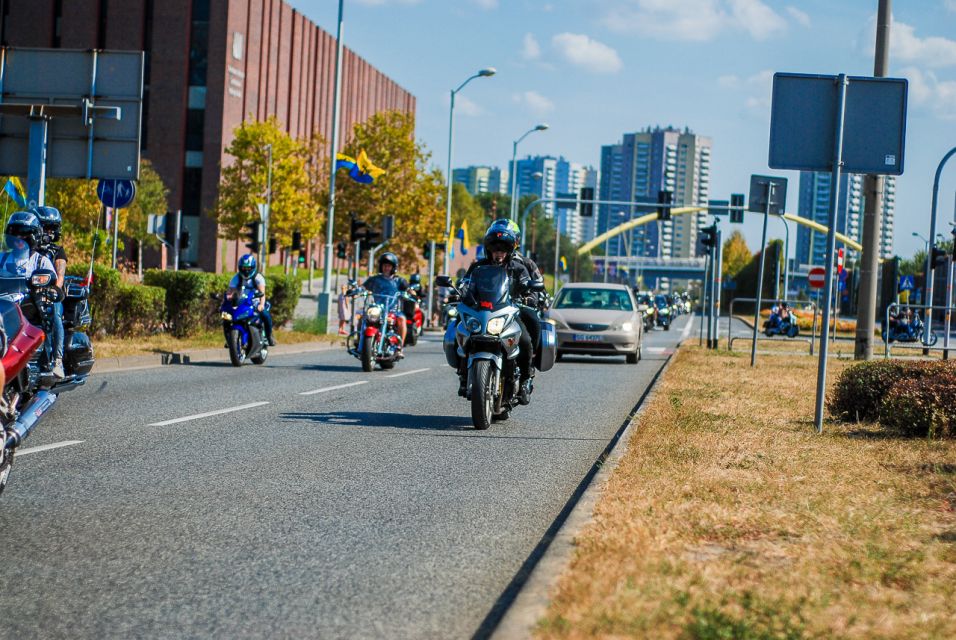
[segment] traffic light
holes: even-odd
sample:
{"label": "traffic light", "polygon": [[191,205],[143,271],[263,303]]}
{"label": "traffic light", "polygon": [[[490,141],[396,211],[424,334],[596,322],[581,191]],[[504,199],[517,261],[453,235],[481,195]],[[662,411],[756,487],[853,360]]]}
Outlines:
{"label": "traffic light", "polygon": [[931,264],[935,266],[939,266],[945,264],[947,260],[947,255],[946,251],[942,248],[938,246],[933,246],[931,251],[932,257]]}
{"label": "traffic light", "polygon": [[297,231],[292,232],[291,245],[290,249],[293,251],[300,251],[302,247],[302,237],[301,232]]}
{"label": "traffic light", "polygon": [[179,242],[179,246],[180,250],[187,250],[190,246],[190,233],[187,229],[183,229],[180,234]]}
{"label": "traffic light", "polygon": [[259,252],[261,243],[262,225],[258,220],[253,222],[248,222],[243,225],[244,230],[242,235],[250,240],[244,244],[249,249],[251,253],[258,254]]}
{"label": "traffic light", "polygon": [[275,238],[271,237],[268,242],[268,254],[270,255],[276,252],[278,248],[277,242]]}
{"label": "traffic light", "polygon": [[954,261],[956,261],[956,224],[954,224],[952,231],[953,238],[952,245],[952,252]]}
{"label": "traffic light", "polygon": [[360,237],[360,247],[362,251],[367,251],[376,246],[381,242],[382,235],[380,231],[371,227],[367,227],[365,230],[364,235]]}
{"label": "traffic light", "polygon": [[394,237],[394,215],[385,215],[382,219],[381,229],[382,237],[387,241]]}
{"label": "traffic light", "polygon": [[339,241],[336,246],[337,252],[337,257],[343,260],[347,259],[347,244],[343,241]]}
{"label": "traffic light", "polygon": [[[672,204],[673,198],[673,193],[670,191],[664,191],[662,190],[658,192],[658,197],[657,201],[659,205],[668,205]],[[671,219],[671,212],[669,206],[659,206],[657,209],[658,219],[662,221],[667,221]]]}
{"label": "traffic light", "polygon": [[590,187],[584,187],[580,189],[580,216],[585,217],[592,217],[594,212],[593,213],[594,202],[588,202],[594,199],[594,188]]}
{"label": "traffic light", "polygon": [[743,223],[744,219],[744,194],[731,194],[731,207],[733,207],[730,212],[730,223]]}
{"label": "traffic light", "polygon": [[423,246],[423,257],[425,260],[429,260],[432,258],[431,249],[431,242],[426,242]]}
{"label": "traffic light", "polygon": [[703,247],[707,248],[708,251],[714,247],[716,243],[717,233],[716,225],[711,225],[711,226],[703,228],[699,230],[700,236],[700,242]]}
{"label": "traffic light", "polygon": [[353,243],[362,239],[363,232],[368,226],[366,222],[356,219],[353,214],[350,223],[350,239]]}

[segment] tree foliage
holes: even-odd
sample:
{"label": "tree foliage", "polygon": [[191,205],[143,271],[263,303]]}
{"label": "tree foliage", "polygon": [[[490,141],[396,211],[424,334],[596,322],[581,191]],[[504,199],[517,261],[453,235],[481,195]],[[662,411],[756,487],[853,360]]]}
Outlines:
{"label": "tree foliage", "polygon": [[94,230],[96,230],[96,261],[102,264],[109,264],[111,260],[111,252],[109,242],[113,241],[102,227],[97,224],[102,212],[102,204],[96,194],[96,181],[81,179],[50,179],[46,180],[45,205],[56,207],[60,212],[63,220],[62,235],[62,243],[71,261],[88,260],[93,248]]}
{"label": "tree foliage", "polygon": [[129,207],[121,212],[121,232],[147,246],[157,246],[161,243],[156,236],[149,232],[148,225],[148,218],[149,214],[164,215],[168,210],[168,203],[167,199],[169,192],[159,175],[152,166],[149,160],[143,159],[140,166],[140,178],[137,184],[136,197]]}
{"label": "tree foliage", "polygon": [[722,264],[722,278],[725,280],[736,278],[742,269],[753,260],[753,255],[746,243],[744,236],[739,230],[735,230],[731,235],[724,243],[723,247]]}

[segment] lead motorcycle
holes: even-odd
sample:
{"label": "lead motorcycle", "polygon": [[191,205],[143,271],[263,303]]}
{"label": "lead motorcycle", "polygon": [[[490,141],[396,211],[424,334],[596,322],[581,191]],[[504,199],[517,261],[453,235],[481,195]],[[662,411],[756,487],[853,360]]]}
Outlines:
{"label": "lead motorcycle", "polygon": [[[31,433],[57,400],[58,394],[84,384],[94,364],[92,346],[85,332],[90,325],[88,280],[74,276],[66,276],[62,293],[55,287],[56,273],[48,270],[36,270],[28,280],[20,266],[30,257],[24,242],[18,238],[7,237],[6,242],[9,249],[0,260],[0,315],[3,325],[0,335],[0,349],[4,378],[0,407],[3,447],[0,453],[0,493],[4,489],[10,474],[16,450]],[[64,378],[57,378],[48,372],[52,348],[45,336],[52,330],[52,305],[61,299],[64,307]]]}
{"label": "lead motorcycle", "polygon": [[[518,322],[520,302],[511,299],[511,281],[504,266],[485,265],[475,268],[470,277],[463,282],[460,288],[454,287],[449,276],[439,276],[436,280],[437,286],[450,287],[459,301],[457,305],[457,317],[448,324],[443,341],[443,347],[448,364],[459,372],[463,366],[467,371],[467,382],[464,395],[470,401],[473,424],[477,430],[487,429],[493,421],[504,421],[518,404],[520,373],[517,361],[521,328]],[[548,372],[553,366],[556,355],[556,331],[552,320],[539,319],[540,330],[533,361],[535,369]],[[540,281],[529,284],[531,291],[544,292],[544,284]],[[541,310],[534,309],[540,318]]]}

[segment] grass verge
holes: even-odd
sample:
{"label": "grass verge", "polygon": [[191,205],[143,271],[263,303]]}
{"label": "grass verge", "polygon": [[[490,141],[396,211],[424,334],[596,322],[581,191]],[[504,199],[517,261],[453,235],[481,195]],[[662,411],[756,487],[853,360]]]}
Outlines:
{"label": "grass verge", "polygon": [[[222,331],[208,331],[188,339],[178,339],[168,334],[158,334],[154,336],[131,338],[107,338],[94,340],[94,355],[102,358],[157,354],[173,352],[181,352],[200,349],[221,348],[225,345]],[[278,344],[294,344],[319,341],[338,341],[343,339],[338,336],[327,336],[316,330],[315,322],[308,326],[302,326],[296,321],[295,329],[291,330],[277,329],[275,335]]]}
{"label": "grass verge", "polygon": [[[806,357],[763,355],[752,370],[746,353],[708,352],[694,347],[681,349],[631,436],[628,451],[610,479],[589,526],[579,536],[574,560],[555,588],[549,610],[535,632],[538,638],[630,637],[667,639],[930,638],[956,637],[956,617],[952,609],[956,590],[956,443],[889,438],[870,425],[827,425],[822,437],[811,430],[816,359]],[[830,382],[847,363],[831,362]]]}

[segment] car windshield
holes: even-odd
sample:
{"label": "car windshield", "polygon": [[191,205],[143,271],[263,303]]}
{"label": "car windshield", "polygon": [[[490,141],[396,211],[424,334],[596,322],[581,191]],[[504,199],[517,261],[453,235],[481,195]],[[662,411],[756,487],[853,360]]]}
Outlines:
{"label": "car windshield", "polygon": [[668,301],[664,295],[659,294],[655,296],[655,306],[660,307],[664,307],[668,306]]}
{"label": "car windshield", "polygon": [[625,290],[600,288],[576,288],[562,289],[554,306],[559,309],[587,309],[629,311],[633,310],[630,298]]}

